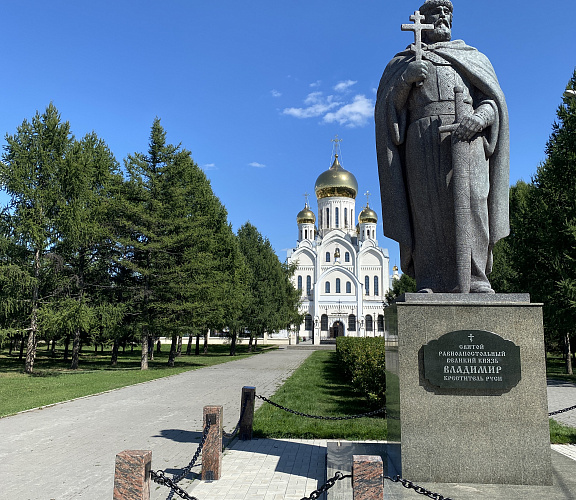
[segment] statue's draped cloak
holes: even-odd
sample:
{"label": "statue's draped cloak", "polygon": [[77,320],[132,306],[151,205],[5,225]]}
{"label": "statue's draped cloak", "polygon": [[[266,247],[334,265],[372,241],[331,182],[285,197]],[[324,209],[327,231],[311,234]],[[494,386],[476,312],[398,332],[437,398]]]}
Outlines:
{"label": "statue's draped cloak", "polygon": [[[376,141],[382,204],[384,235],[399,242],[401,253],[401,265],[403,272],[413,276],[412,250],[413,246],[413,223],[406,185],[405,170],[405,154],[404,147],[408,122],[408,111],[407,106],[400,110],[396,109],[392,96],[394,86],[410,62],[414,60],[414,54],[407,50],[396,55],[385,69],[379,85],[375,111]],[[431,51],[450,63],[458,73],[488,98],[496,103],[498,114],[496,120],[486,133],[485,149],[489,162],[490,189],[488,199],[489,227],[489,240],[490,248],[500,239],[509,234],[508,204],[509,186],[509,147],[508,114],[504,96],[490,61],[481,53],[460,40],[424,46],[424,60],[427,51]]]}

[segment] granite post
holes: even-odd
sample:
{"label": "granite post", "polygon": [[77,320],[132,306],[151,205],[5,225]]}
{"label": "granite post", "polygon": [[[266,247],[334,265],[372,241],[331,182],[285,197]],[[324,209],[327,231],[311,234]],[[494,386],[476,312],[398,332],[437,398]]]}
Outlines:
{"label": "granite post", "polygon": [[239,436],[241,440],[252,440],[252,435],[254,414],[255,396],[255,387],[248,386],[244,386],[242,390],[241,403],[241,417],[239,431]]}
{"label": "granite post", "polygon": [[352,481],[353,495],[353,500],[383,500],[383,462],[381,456],[361,455],[353,455]]}
{"label": "granite post", "polygon": [[547,408],[546,373],[541,304],[530,303],[528,294],[406,294],[385,310],[389,342],[387,349],[387,384],[389,423],[389,439],[401,441],[401,475],[415,481],[428,482],[552,485],[551,457]]}
{"label": "granite post", "polygon": [[203,410],[203,415],[204,429],[209,421],[210,426],[204,446],[202,450],[202,466],[201,479],[204,481],[218,480],[221,476],[222,462],[222,448],[223,426],[223,406],[205,406]]}
{"label": "granite post", "polygon": [[152,455],[152,451],[146,450],[126,450],[116,455],[113,498],[115,500],[150,500],[150,475]]}

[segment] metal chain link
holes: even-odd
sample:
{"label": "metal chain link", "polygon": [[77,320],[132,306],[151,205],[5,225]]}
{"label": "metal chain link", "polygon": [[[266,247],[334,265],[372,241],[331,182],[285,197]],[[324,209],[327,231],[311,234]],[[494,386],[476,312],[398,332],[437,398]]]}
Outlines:
{"label": "metal chain link", "polygon": [[304,413],[294,410],[287,408],[279,404],[274,402],[263,396],[259,395],[254,396],[276,407],[285,411],[296,415],[314,419],[327,420],[348,420],[366,417],[386,412],[385,408],[366,413],[349,416],[331,417],[312,415]]}
{"label": "metal chain link", "polygon": [[558,414],[564,413],[576,409],[576,405],[574,406],[573,406],[559,410],[553,412],[549,412],[548,415],[548,416],[552,416]]}
{"label": "metal chain link", "polygon": [[396,483],[399,482],[406,488],[415,490],[416,492],[420,494],[436,500],[452,500],[451,498],[442,496],[438,493],[431,492],[423,487],[419,486],[408,480],[402,478],[398,475],[394,476],[395,477],[384,476],[384,479],[386,479]]}
{"label": "metal chain link", "polygon": [[314,490],[308,497],[304,497],[300,500],[314,500],[319,498],[323,493],[327,491],[334,486],[337,481],[347,478],[351,478],[353,475],[345,475],[341,472],[337,471],[333,477],[329,479],[326,483],[316,490]]}
{"label": "metal chain link", "polygon": [[176,483],[180,481],[189,474],[190,471],[195,464],[199,456],[202,451],[204,445],[207,438],[211,423],[209,419],[206,419],[206,426],[203,433],[202,438],[194,455],[189,464],[185,467],[180,475],[174,477],[173,480]]}
{"label": "metal chain link", "polygon": [[182,498],[189,500],[198,500],[197,498],[189,496],[186,491],[179,487],[177,484],[180,481],[190,473],[190,471],[195,464],[204,446],[211,424],[210,420],[207,419],[201,440],[195,453],[189,464],[183,468],[183,472],[179,476],[174,475],[172,479],[166,477],[164,471],[150,471],[151,480],[157,483],[168,487]]}
{"label": "metal chain link", "polygon": [[163,485],[170,487],[172,491],[182,498],[186,500],[199,500],[197,497],[191,496],[184,490],[180,487],[172,480],[170,478],[166,477],[163,471],[150,471],[150,475],[152,480],[157,483]]}

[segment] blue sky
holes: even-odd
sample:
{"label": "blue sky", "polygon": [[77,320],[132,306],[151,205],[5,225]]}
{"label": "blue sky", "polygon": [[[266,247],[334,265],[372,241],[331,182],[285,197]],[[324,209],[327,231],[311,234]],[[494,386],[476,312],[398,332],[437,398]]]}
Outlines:
{"label": "blue sky", "polygon": [[[381,217],[372,112],[379,79],[387,62],[412,41],[412,34],[399,30],[422,2],[371,0],[342,1],[294,0],[287,2],[252,0],[242,2],[223,0],[100,0],[96,2],[77,0],[23,0],[2,3],[2,77],[0,81],[0,138],[15,132],[17,126],[53,101],[78,138],[93,130],[106,141],[120,162],[131,152],[146,151],[152,119],[159,116],[171,142],[183,144],[207,173],[214,191],[227,208],[235,230],[249,219],[270,240],[282,261],[297,239],[295,216],[304,204],[304,192],[313,193],[315,178],[330,166],[333,137],[340,135],[342,165],[355,174],[359,185],[357,212],[365,202],[364,191],[371,191],[371,205]],[[511,181],[529,180],[545,157],[544,150],[561,96],[576,64],[574,0],[526,1],[520,2],[455,0],[453,39],[463,39],[490,57],[507,99],[510,115],[511,147]],[[390,250],[391,264],[399,263],[397,244],[383,237],[379,223],[379,243]],[[312,210],[317,211],[315,197],[311,197]],[[0,193],[0,204],[7,198]]]}

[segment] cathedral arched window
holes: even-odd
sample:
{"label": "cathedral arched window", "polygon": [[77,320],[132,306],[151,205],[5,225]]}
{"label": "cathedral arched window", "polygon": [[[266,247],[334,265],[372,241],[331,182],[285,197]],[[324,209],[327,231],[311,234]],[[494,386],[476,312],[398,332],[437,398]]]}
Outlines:
{"label": "cathedral arched window", "polygon": [[344,211],[344,224],[347,229],[348,226],[347,209],[345,206]]}
{"label": "cathedral arched window", "polygon": [[339,209],[337,206],[335,209],[335,227],[338,228],[339,226]]}
{"label": "cathedral arched window", "polygon": [[312,316],[309,314],[308,313],[305,317],[305,330],[308,331],[312,331],[313,327]]}
{"label": "cathedral arched window", "polygon": [[372,233],[372,239],[375,239],[375,230],[373,230]]}
{"label": "cathedral arched window", "polygon": [[352,314],[348,316],[348,330],[351,331],[356,331],[356,316]]}
{"label": "cathedral arched window", "polygon": [[326,208],[326,222],[325,220],[326,227],[330,227],[330,209],[328,208]]}
{"label": "cathedral arched window", "polygon": [[326,252],[326,262],[330,262],[330,252]]}
{"label": "cathedral arched window", "polygon": [[325,286],[325,293],[330,293],[330,282],[328,281],[326,281]]}
{"label": "cathedral arched window", "polygon": [[382,315],[378,315],[377,322],[377,328],[378,332],[383,332],[384,330],[384,316]]}
{"label": "cathedral arched window", "polygon": [[302,276],[298,276],[297,280],[297,284],[298,290],[302,290]]}
{"label": "cathedral arched window", "polygon": [[346,286],[346,293],[350,294],[351,292],[351,282],[347,281]]}
{"label": "cathedral arched window", "polygon": [[349,252],[345,252],[345,262],[350,262],[350,254]]}
{"label": "cathedral arched window", "polygon": [[370,295],[369,291],[370,285],[370,280],[369,276],[365,276],[365,294],[366,296]]}
{"label": "cathedral arched window", "polygon": [[305,239],[308,239],[308,230],[304,230],[305,235],[304,236]]}
{"label": "cathedral arched window", "polygon": [[366,315],[365,319],[366,331],[373,331],[373,319],[371,315]]}
{"label": "cathedral arched window", "polygon": [[379,283],[378,276],[374,276],[374,295],[377,296],[379,295]]}
{"label": "cathedral arched window", "polygon": [[321,230],[322,226],[322,211],[319,211],[319,227]]}
{"label": "cathedral arched window", "polygon": [[328,329],[328,316],[325,314],[324,313],[321,317],[321,330],[323,331],[327,331]]}
{"label": "cathedral arched window", "polygon": [[340,278],[336,278],[336,293],[341,293],[341,282]]}
{"label": "cathedral arched window", "polygon": [[310,295],[311,293],[311,277],[309,274],[306,279],[306,291],[307,295]]}

